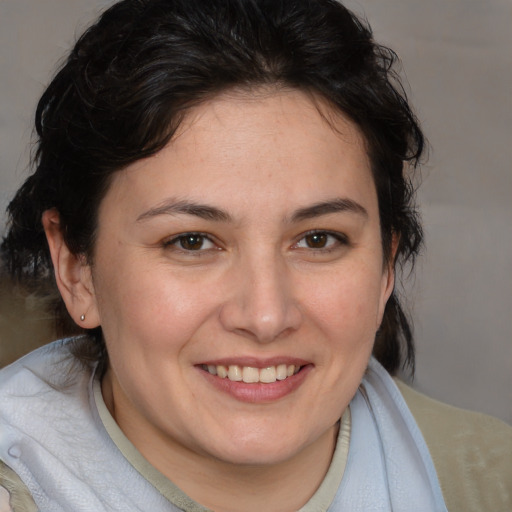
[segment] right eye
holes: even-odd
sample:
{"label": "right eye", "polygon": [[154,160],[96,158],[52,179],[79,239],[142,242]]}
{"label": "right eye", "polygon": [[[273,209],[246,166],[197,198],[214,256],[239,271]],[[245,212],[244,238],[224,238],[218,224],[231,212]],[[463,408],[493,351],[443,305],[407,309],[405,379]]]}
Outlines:
{"label": "right eye", "polygon": [[315,230],[305,234],[293,247],[297,249],[308,249],[329,252],[344,246],[348,243],[347,237],[341,233],[328,231]]}
{"label": "right eye", "polygon": [[210,239],[207,235],[200,233],[185,233],[174,237],[171,239],[166,241],[164,245],[167,248],[172,248],[188,252],[197,252],[209,250],[217,248],[217,247]]}

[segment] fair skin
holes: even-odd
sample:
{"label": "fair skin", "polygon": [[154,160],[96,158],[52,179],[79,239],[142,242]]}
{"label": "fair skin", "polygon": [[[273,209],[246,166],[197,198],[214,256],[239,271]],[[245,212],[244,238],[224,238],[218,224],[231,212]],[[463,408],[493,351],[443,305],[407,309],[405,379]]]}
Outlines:
{"label": "fair skin", "polygon": [[[135,163],[115,175],[100,208],[93,268],[67,250],[60,233],[57,211],[46,211],[43,220],[52,253],[58,284],[71,315],[85,328],[102,327],[111,363],[101,385],[106,403],[123,432],[154,466],[197,501],[216,511],[296,511],[314,494],[326,473],[335,445],[338,421],[358,388],[368,361],[387,300],[393,288],[393,272],[383,261],[376,191],[362,137],[356,127],[342,115],[330,113],[328,123],[305,93],[292,91],[223,94],[190,111],[172,142],[155,156]],[[245,380],[268,380],[272,382],[236,381],[238,370]]]}

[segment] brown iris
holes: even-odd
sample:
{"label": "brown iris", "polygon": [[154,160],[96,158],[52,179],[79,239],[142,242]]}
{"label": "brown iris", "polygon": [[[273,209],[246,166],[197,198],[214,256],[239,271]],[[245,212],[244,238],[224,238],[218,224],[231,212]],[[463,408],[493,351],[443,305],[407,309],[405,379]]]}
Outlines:
{"label": "brown iris", "polygon": [[324,233],[313,233],[306,236],[305,239],[306,243],[309,248],[317,248],[315,249],[325,248],[326,244],[327,244],[328,234]]}
{"label": "brown iris", "polygon": [[183,249],[192,251],[201,249],[203,245],[204,241],[204,236],[199,234],[189,234],[180,238],[180,244]]}

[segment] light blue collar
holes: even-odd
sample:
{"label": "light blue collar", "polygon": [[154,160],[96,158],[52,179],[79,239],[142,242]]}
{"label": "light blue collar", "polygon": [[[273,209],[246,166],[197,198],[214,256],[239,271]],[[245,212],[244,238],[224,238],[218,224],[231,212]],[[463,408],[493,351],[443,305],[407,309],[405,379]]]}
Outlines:
{"label": "light blue collar", "polygon": [[347,463],[343,479],[329,512],[448,512],[442,494],[433,462],[424,439],[400,392],[388,373],[373,357],[360,387],[350,405],[352,420],[351,438]]}

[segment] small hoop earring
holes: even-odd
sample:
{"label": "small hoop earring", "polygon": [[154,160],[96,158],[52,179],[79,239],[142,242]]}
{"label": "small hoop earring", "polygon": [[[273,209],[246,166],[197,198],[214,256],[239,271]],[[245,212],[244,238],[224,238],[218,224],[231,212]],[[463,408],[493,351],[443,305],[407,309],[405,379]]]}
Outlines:
{"label": "small hoop earring", "polygon": [[85,320],[85,316],[83,313],[80,317],[80,320],[83,321]]}

